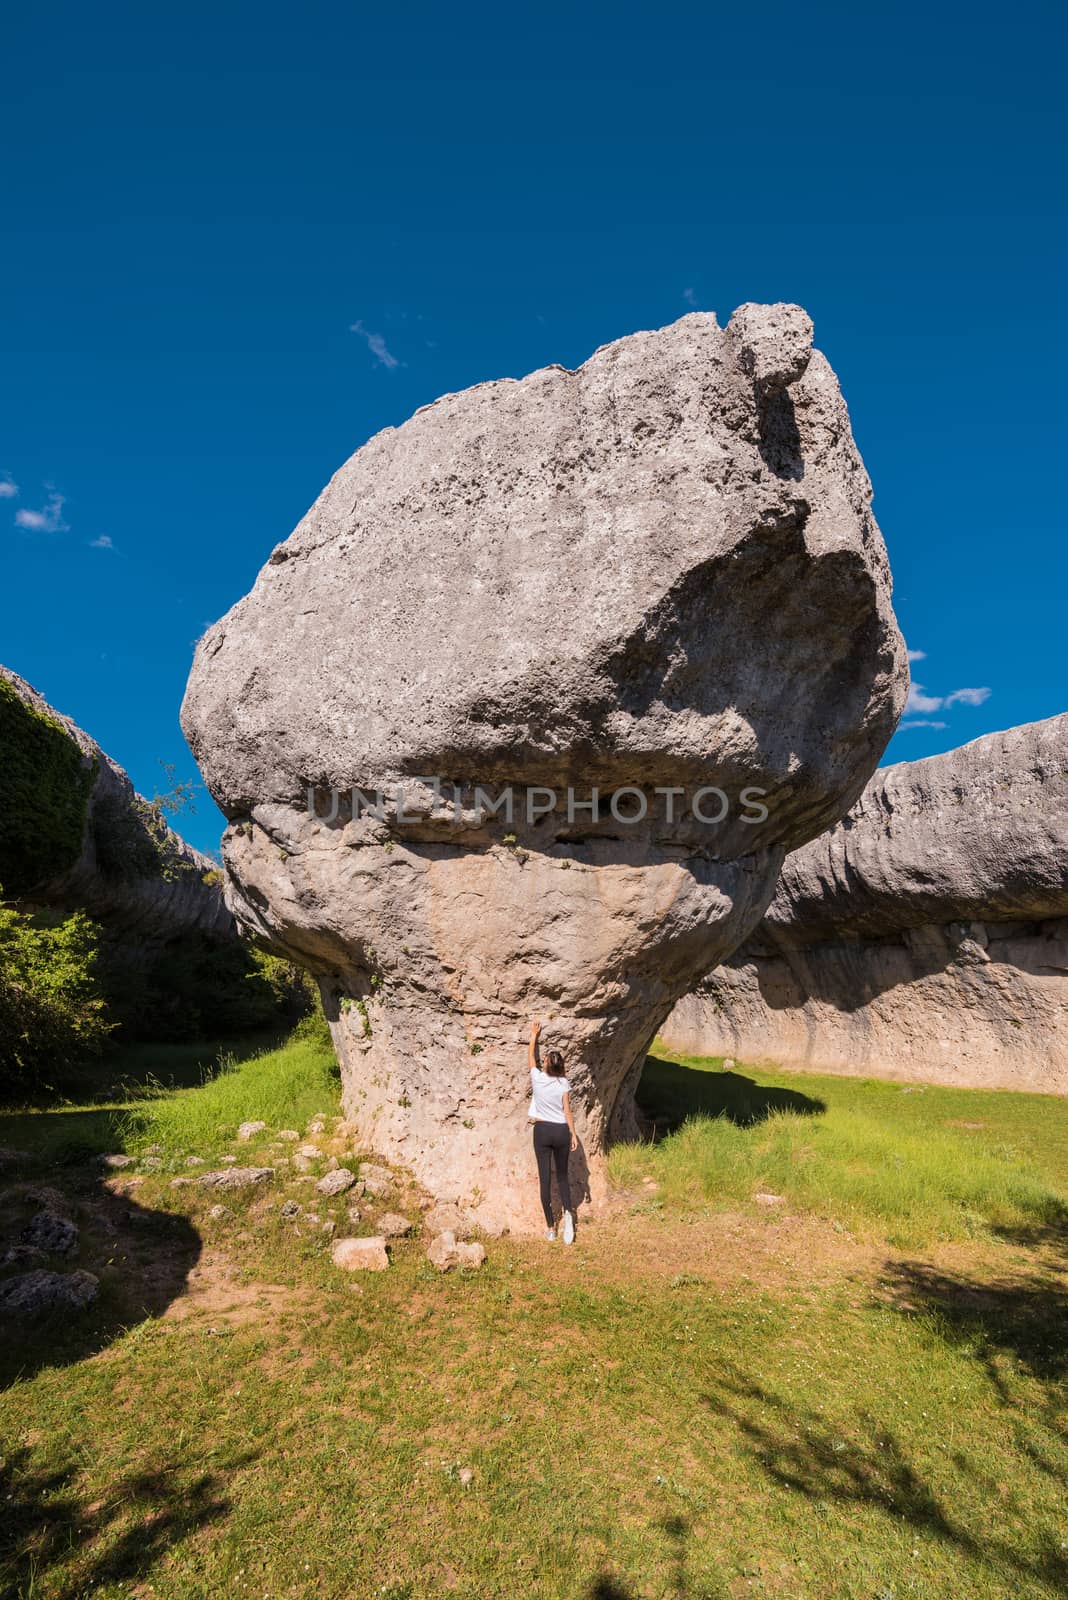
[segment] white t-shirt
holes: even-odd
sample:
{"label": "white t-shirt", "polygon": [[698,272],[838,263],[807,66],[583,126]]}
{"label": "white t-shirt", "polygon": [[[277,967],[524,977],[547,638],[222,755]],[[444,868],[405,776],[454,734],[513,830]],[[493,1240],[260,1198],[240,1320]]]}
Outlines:
{"label": "white t-shirt", "polygon": [[548,1074],[535,1066],[530,1071],[532,1094],[528,1119],[554,1123],[565,1124],[567,1120],[563,1108],[563,1096],[570,1092],[570,1083],[566,1077]]}

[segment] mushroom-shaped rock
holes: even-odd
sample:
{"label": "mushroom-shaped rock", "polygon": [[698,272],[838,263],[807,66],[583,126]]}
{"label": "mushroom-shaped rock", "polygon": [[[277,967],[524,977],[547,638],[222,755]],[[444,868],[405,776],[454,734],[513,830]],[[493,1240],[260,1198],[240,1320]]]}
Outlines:
{"label": "mushroom-shaped rock", "polygon": [[648,1044],[675,1001],[748,934],[770,898],[784,854],[833,824],[857,798],[894,728],[907,685],[904,651],[892,612],[887,559],[839,388],[800,308],[745,306],[724,330],[706,313],[602,347],[576,372],[556,367],[447,396],[373,438],[343,466],[243,599],[199,641],[182,722],[212,792],[230,820],[223,844],[229,903],[246,927],[318,974],[342,1069],[344,1113],[364,1147],[410,1169],[432,1194],[479,1206],[480,1218],[520,1227],[535,1223],[525,1116],[527,1030],[532,1016],[544,1020],[543,1045],[565,1053],[581,1145],[571,1176],[582,1195],[597,1198],[608,1137],[634,1130],[633,1094]]}

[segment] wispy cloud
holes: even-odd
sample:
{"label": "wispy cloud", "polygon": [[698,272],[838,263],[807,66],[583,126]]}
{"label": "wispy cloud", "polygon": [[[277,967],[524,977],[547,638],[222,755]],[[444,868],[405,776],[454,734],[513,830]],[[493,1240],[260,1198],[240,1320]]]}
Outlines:
{"label": "wispy cloud", "polygon": [[48,533],[69,532],[69,524],[64,520],[63,511],[66,497],[54,491],[48,494],[46,506],[40,510],[21,508],[15,514],[15,525],[28,530]]}
{"label": "wispy cloud", "polygon": [[9,474],[3,473],[0,476],[0,499],[9,499],[17,497],[19,492],[18,486],[10,476]]}
{"label": "wispy cloud", "polygon": [[395,356],[390,352],[383,336],[369,331],[363,325],[361,320],[351,324],[349,330],[363,338],[369,350],[379,364],[389,369],[397,368],[401,364]]}
{"label": "wispy cloud", "polygon": [[900,722],[898,731],[919,728],[945,729],[948,725],[943,721],[918,718]]}
{"label": "wispy cloud", "polygon": [[923,686],[917,683],[911,683],[904,711],[906,715],[913,713],[922,714],[933,712],[942,708],[945,697],[928,695],[923,692]]}
{"label": "wispy cloud", "polygon": [[112,538],[107,535],[102,535],[88,542],[91,548],[105,550],[114,550],[114,546]]}
{"label": "wispy cloud", "polygon": [[990,696],[992,690],[988,687],[980,687],[976,688],[961,688],[950,693],[945,699],[946,708],[958,703],[974,706],[982,705]]}
{"label": "wispy cloud", "polygon": [[926,652],[922,650],[916,650],[910,649],[906,652],[909,663],[920,661],[926,659]]}
{"label": "wispy cloud", "polygon": [[690,307],[696,309],[698,306],[698,300],[696,290],[692,287],[686,287],[683,291],[683,298]]}
{"label": "wispy cloud", "polygon": [[[985,703],[992,693],[990,687],[963,687],[942,695],[934,695],[926,693],[922,684],[913,681],[910,687],[903,715],[925,717],[940,710],[946,710],[955,705],[979,706]],[[900,724],[903,726],[935,726],[944,727],[945,723],[913,722]]]}

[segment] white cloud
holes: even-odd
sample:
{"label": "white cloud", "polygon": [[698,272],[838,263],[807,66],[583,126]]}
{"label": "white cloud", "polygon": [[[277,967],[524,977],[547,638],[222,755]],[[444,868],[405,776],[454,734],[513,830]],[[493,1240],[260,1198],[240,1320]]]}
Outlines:
{"label": "white cloud", "polygon": [[924,714],[936,711],[942,708],[945,697],[928,695],[923,692],[923,686],[914,682],[910,687],[904,711],[905,716],[912,713]]}
{"label": "white cloud", "polygon": [[111,537],[107,535],[102,535],[88,542],[93,549],[112,550],[115,548]]}
{"label": "white cloud", "polygon": [[693,287],[686,287],[683,291],[683,298],[689,306],[696,309],[698,305],[697,293]]}
{"label": "white cloud", "polygon": [[919,728],[945,729],[948,725],[943,721],[916,718],[899,723],[898,731]]}
{"label": "white cloud", "polygon": [[365,329],[361,321],[357,321],[351,325],[349,330],[361,336],[378,363],[388,369],[397,368],[400,364],[397,358],[392,355],[387,346],[384,337],[379,334],[372,333]]}
{"label": "white cloud", "polygon": [[990,696],[992,690],[988,687],[980,687],[978,688],[961,688],[950,693],[945,699],[945,704],[947,708],[952,705],[958,703],[974,706],[982,705]]}
{"label": "white cloud", "polygon": [[19,491],[18,486],[8,474],[0,474],[0,499],[9,499],[17,497]]}
{"label": "white cloud", "polygon": [[920,661],[926,659],[926,652],[922,650],[916,650],[910,649],[906,652],[909,663]]}
{"label": "white cloud", "polygon": [[70,531],[63,517],[64,496],[54,491],[48,495],[46,507],[40,510],[21,508],[16,512],[15,519],[16,525],[27,530],[51,533]]}

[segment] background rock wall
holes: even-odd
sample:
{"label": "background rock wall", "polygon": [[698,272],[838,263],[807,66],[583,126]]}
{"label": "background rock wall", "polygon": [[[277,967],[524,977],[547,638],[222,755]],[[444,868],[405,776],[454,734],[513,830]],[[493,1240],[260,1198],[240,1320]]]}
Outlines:
{"label": "background rock wall", "polygon": [[788,858],[775,899],[753,937],[676,1006],[661,1034],[669,1046],[689,1054],[727,1055],[896,1078],[1068,1093],[1068,715],[989,736],[943,756],[880,770],[844,823]]}

